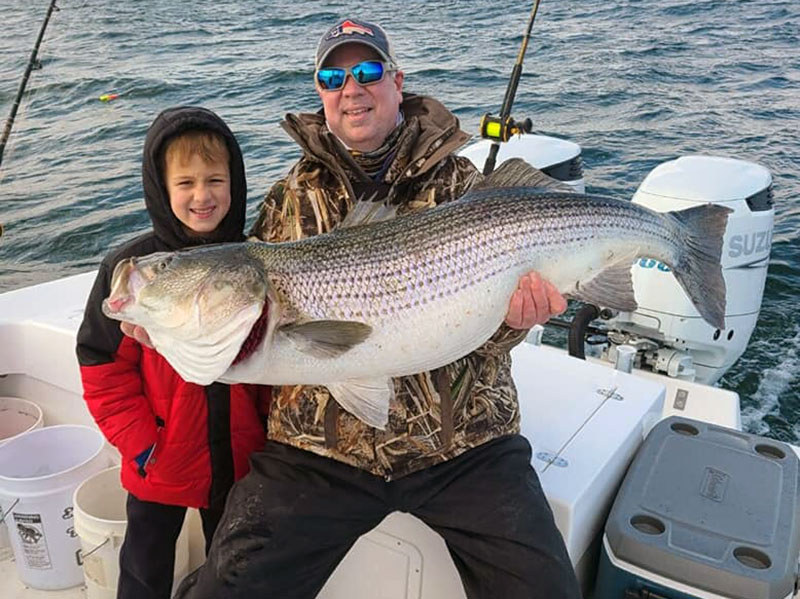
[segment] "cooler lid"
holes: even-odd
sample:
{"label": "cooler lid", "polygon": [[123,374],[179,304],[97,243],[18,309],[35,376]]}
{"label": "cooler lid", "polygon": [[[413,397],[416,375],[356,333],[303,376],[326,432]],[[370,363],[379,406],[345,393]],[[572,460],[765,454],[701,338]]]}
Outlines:
{"label": "cooler lid", "polygon": [[733,598],[757,597],[783,599],[793,590],[800,540],[798,525],[798,458],[788,446],[777,441],[685,418],[671,417],[658,424],[643,444],[621,487],[606,525],[606,533],[611,550],[617,559],[685,584]]}

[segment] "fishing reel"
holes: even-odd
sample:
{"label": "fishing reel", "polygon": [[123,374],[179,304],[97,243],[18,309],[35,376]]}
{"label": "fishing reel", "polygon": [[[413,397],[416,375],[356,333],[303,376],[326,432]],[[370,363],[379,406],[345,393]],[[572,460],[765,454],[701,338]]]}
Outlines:
{"label": "fishing reel", "polygon": [[507,142],[514,135],[519,135],[525,133],[531,133],[532,129],[532,122],[530,118],[526,118],[520,122],[515,121],[511,116],[507,117],[504,122],[503,118],[486,113],[481,119],[480,128],[480,136],[484,138],[499,142]]}

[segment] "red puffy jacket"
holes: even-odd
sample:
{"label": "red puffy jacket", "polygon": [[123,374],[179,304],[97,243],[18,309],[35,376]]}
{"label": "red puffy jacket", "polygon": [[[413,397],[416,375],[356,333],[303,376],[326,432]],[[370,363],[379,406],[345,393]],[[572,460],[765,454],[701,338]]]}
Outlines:
{"label": "red puffy jacket", "polygon": [[[252,385],[225,385],[216,383],[207,387],[185,382],[157,352],[123,336],[113,362],[81,367],[84,395],[89,410],[103,433],[123,456],[121,475],[123,486],[140,500],[191,507],[205,507],[222,504],[231,484],[246,474],[249,468],[248,455],[264,446],[265,438],[263,423],[269,404],[269,388]],[[143,473],[133,459],[154,444],[154,449]]]}

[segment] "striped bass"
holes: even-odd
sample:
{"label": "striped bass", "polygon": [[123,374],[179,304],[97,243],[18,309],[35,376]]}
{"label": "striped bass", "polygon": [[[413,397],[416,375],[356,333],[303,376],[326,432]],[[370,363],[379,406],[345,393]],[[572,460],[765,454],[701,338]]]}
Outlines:
{"label": "striped bass", "polygon": [[636,310],[631,274],[632,262],[641,257],[653,258],[668,265],[702,317],[715,328],[724,328],[725,289],[719,260],[729,209],[709,204],[669,213],[657,213],[639,205],[607,197],[546,191],[540,188],[484,186],[451,203],[388,220],[338,228],[332,232],[297,241],[281,243],[250,242],[218,245],[124,260],[115,267],[111,293],[102,306],[106,316],[145,327],[155,347],[187,382],[205,383],[324,384],[343,407],[372,426],[384,428],[393,391],[391,378],[435,369],[464,356],[484,344],[503,322],[520,277],[534,269],[566,296],[624,311]]}

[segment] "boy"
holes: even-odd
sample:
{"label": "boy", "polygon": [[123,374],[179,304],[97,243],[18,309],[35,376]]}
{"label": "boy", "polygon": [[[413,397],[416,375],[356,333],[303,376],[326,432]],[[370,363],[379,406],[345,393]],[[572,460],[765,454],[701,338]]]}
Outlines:
{"label": "boy", "polygon": [[225,385],[218,383],[203,387],[185,382],[156,351],[122,334],[118,323],[103,316],[100,303],[109,295],[112,269],[123,258],[211,243],[243,241],[246,200],[245,172],[240,148],[230,129],[216,114],[201,107],[180,107],[164,110],[150,126],[145,140],[142,171],[145,203],[154,228],[110,253],[102,262],[78,334],[77,350],[85,400],[101,431],[122,456],[121,481],[128,493],[126,536],[121,550],[118,599],[169,599],[172,588],[176,543],[188,507],[200,508],[207,550],[232,483],[247,473],[249,454],[263,446],[265,439],[263,424],[269,401],[269,389],[250,385]]}

